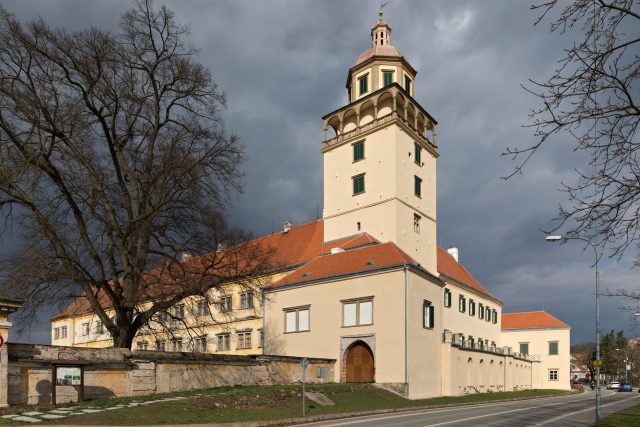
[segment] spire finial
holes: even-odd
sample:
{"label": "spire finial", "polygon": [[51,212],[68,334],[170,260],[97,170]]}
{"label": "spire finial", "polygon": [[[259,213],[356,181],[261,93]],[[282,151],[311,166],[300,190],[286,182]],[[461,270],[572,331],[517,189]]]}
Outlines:
{"label": "spire finial", "polygon": [[382,20],[383,18],[383,13],[384,15],[383,9],[385,6],[389,4],[388,0],[387,2],[381,4],[379,12],[379,20]]}

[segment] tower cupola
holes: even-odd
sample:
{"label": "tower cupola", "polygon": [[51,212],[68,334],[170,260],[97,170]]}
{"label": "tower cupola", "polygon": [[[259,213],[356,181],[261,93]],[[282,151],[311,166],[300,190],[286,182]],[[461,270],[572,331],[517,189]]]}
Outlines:
{"label": "tower cupola", "polygon": [[385,45],[390,44],[390,40],[391,28],[388,24],[383,18],[383,11],[379,11],[379,19],[373,26],[371,31],[372,43],[372,47],[381,46]]}
{"label": "tower cupola", "polygon": [[391,27],[383,17],[383,12],[379,11],[379,18],[371,28],[371,46],[360,54],[354,64],[349,70],[346,84],[350,101],[354,101],[393,83],[400,85],[411,96],[415,95],[413,85],[417,72],[406,59],[390,41]]}

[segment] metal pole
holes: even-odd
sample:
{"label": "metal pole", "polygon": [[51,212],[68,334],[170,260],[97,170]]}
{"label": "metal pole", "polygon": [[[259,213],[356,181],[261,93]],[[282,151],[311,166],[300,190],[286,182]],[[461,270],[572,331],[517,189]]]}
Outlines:
{"label": "metal pole", "polygon": [[600,363],[599,365],[600,357],[600,306],[599,283],[599,271],[598,266],[599,258],[595,246],[589,242],[596,253],[596,261],[595,265],[596,275],[596,359],[599,363],[596,367],[596,423],[600,423],[601,415],[600,409],[601,403],[600,378]]}
{"label": "metal pole", "polygon": [[306,412],[305,395],[305,378],[306,366],[303,362],[302,371],[302,411],[303,417],[306,416]]}

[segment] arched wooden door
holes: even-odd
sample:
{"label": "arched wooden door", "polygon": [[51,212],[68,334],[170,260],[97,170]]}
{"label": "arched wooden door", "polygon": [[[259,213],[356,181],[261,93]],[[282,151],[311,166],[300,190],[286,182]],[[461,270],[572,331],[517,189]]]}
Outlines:
{"label": "arched wooden door", "polygon": [[363,383],[375,381],[375,369],[373,353],[372,352],[368,345],[360,341],[355,343],[347,350],[346,361],[346,382],[358,382]]}

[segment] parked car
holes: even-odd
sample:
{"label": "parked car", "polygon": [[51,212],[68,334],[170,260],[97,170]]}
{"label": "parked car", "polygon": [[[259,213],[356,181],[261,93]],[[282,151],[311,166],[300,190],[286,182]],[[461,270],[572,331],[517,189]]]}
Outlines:
{"label": "parked car", "polygon": [[620,387],[620,383],[617,381],[612,381],[612,382],[608,384],[606,388],[609,390],[618,390]]}
{"label": "parked car", "polygon": [[618,391],[621,392],[632,392],[632,385],[629,383],[621,383],[619,388]]}

